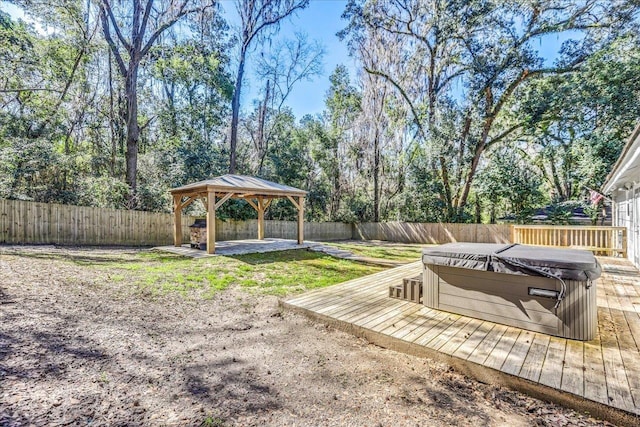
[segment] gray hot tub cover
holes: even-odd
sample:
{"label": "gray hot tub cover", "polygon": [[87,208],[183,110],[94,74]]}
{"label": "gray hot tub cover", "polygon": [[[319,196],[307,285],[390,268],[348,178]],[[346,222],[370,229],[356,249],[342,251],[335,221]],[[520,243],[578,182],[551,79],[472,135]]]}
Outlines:
{"label": "gray hot tub cover", "polygon": [[597,260],[592,253],[584,250],[540,247],[514,244],[453,243],[423,249],[423,263],[512,274],[529,275],[536,275],[556,278],[562,280],[589,281],[597,279],[601,273],[601,268]]}

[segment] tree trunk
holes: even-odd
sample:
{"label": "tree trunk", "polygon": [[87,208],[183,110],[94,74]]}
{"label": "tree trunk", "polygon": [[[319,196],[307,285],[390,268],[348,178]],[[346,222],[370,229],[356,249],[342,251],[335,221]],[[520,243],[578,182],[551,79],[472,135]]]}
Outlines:
{"label": "tree trunk", "polygon": [[[170,118],[169,118],[171,129],[170,127],[169,134],[174,138],[178,136],[178,121],[177,112],[175,104],[175,84],[172,82],[164,82],[163,87],[164,93],[167,100]],[[192,120],[192,125],[194,129],[197,128]]]}
{"label": "tree trunk", "polygon": [[553,184],[553,186],[556,190],[557,194],[557,201],[563,202],[567,200],[563,185],[562,184],[559,179],[555,163],[555,160],[551,154],[549,157],[550,162],[550,166]]}
{"label": "tree trunk", "polygon": [[459,219],[464,211],[470,191],[473,180],[475,176],[480,159],[484,152],[491,128],[494,120],[494,116],[490,116],[485,119],[485,121],[480,139],[477,144],[471,164],[464,185],[462,194],[457,204],[457,210],[456,215]]}
{"label": "tree trunk", "polygon": [[332,179],[333,189],[331,197],[331,207],[330,212],[332,221],[336,220],[340,209],[341,193],[341,185],[340,162],[338,141],[335,141],[335,145],[333,148],[333,161],[334,161],[332,173]]}
{"label": "tree trunk", "polygon": [[127,148],[125,156],[126,162],[126,182],[130,188],[129,200],[131,208],[135,207],[136,203],[137,185],[137,164],[138,146],[140,131],[137,114],[138,112],[137,87],[138,67],[137,61],[132,60],[129,64],[128,72],[126,77],[125,86],[127,114],[126,118],[127,134]]}
{"label": "tree trunk", "polygon": [[379,137],[379,133],[377,127],[376,129],[374,141],[374,166],[373,170],[374,174],[373,178],[374,180],[374,215],[373,219],[375,223],[379,222],[379,213],[380,199],[379,180],[380,160]]}
{"label": "tree trunk", "polygon": [[[442,181],[443,191],[443,196],[445,200],[447,213],[446,212],[447,221],[451,222],[455,222],[455,208],[454,208],[451,196],[451,186],[450,184],[447,166],[447,161],[445,157],[441,155],[438,160],[439,160],[439,169],[440,177]],[[438,165],[434,164],[433,168],[436,170],[438,169]]]}
{"label": "tree trunk", "polygon": [[115,178],[115,171],[117,148],[117,141],[116,132],[114,124],[115,120],[114,107],[113,75],[112,68],[112,54],[110,49],[108,52],[108,76],[109,98],[109,126],[111,138],[111,157],[110,168],[111,176]]}
{"label": "tree trunk", "polygon": [[267,80],[264,100],[259,110],[258,123],[258,129],[256,139],[255,137],[257,151],[259,158],[258,175],[262,175],[262,171],[264,163],[268,150],[268,137],[265,136],[265,128],[267,113],[267,106],[270,96],[270,80]]}
{"label": "tree trunk", "polygon": [[239,118],[240,100],[246,55],[246,48],[242,47],[240,54],[240,58],[237,75],[232,101],[232,117],[230,133],[230,156],[229,173],[233,174],[236,173],[237,165],[237,133]]}

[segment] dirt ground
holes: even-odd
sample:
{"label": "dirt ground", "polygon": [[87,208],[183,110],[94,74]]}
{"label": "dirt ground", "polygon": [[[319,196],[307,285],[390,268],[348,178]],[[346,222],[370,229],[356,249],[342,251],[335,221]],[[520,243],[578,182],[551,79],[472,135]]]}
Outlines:
{"label": "dirt ground", "polygon": [[281,426],[457,426],[601,425],[605,423],[506,389],[479,383],[438,362],[389,351],[297,315],[279,311],[277,297],[254,294],[232,287],[207,300],[186,299],[178,296],[153,297],[131,293],[125,282],[109,281],[109,269],[93,269],[58,258],[82,259],[98,262],[113,251],[135,258],[136,250],[0,246],[0,426],[43,425],[82,425]]}

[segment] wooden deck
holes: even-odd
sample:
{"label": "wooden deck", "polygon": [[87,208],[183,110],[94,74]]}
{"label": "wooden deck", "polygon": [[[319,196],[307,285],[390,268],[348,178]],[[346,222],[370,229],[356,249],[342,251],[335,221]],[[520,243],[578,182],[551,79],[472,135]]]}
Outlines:
{"label": "wooden deck", "polygon": [[640,274],[626,259],[599,257],[604,271],[598,282],[598,334],[595,340],[584,342],[569,340],[427,308],[419,304],[388,298],[388,287],[399,283],[403,277],[414,277],[421,272],[422,264],[417,262],[298,296],[281,302],[283,306],[366,338],[381,346],[444,360],[468,374],[483,380],[504,384],[596,415],[616,422],[637,423],[640,410]]}

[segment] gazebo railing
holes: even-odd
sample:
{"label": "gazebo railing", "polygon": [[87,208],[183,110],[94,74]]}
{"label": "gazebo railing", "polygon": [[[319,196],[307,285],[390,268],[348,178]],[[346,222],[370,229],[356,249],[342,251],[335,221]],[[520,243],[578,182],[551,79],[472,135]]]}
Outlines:
{"label": "gazebo railing", "polygon": [[623,227],[597,226],[529,225],[513,225],[511,229],[511,239],[513,243],[527,244],[541,246],[574,248],[592,251],[596,255],[620,256],[627,257],[627,229]]}

